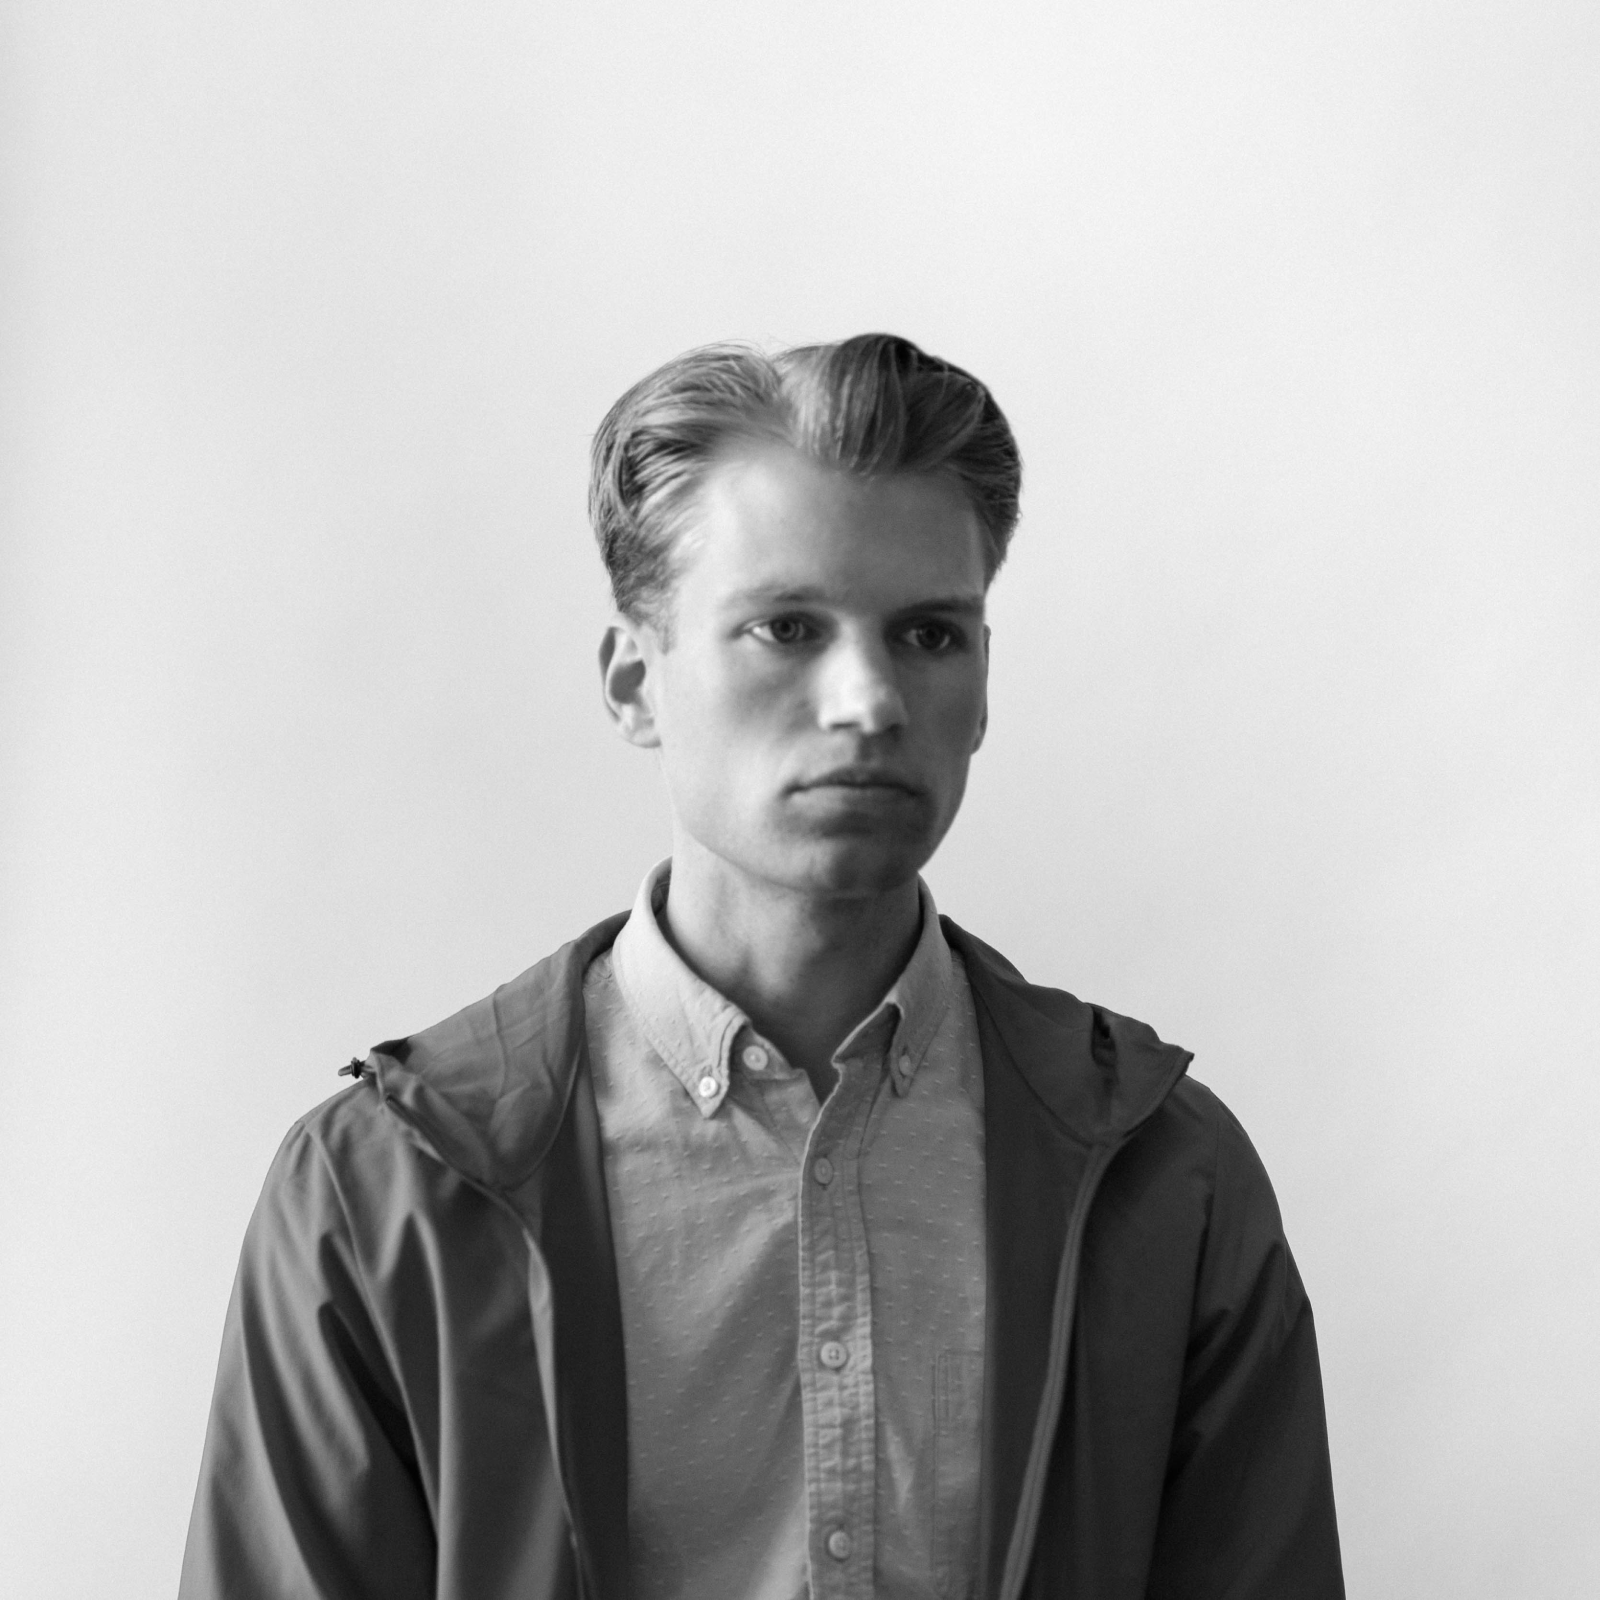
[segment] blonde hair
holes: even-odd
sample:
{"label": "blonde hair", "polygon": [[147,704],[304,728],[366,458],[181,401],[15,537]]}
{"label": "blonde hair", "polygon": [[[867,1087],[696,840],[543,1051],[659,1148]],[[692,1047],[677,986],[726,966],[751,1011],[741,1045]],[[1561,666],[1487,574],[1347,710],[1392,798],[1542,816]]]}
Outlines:
{"label": "blonde hair", "polygon": [[959,367],[927,354],[906,338],[868,333],[838,343],[797,347],[772,356],[742,344],[710,344],[673,359],[630,388],[607,413],[592,445],[589,513],[619,612],[666,632],[677,542],[684,515],[716,454],[740,439],[780,440],[828,465],[865,475],[901,472],[945,475],[967,494],[985,536],[985,580],[999,569],[1018,518],[1022,461],[1011,428],[985,385]]}

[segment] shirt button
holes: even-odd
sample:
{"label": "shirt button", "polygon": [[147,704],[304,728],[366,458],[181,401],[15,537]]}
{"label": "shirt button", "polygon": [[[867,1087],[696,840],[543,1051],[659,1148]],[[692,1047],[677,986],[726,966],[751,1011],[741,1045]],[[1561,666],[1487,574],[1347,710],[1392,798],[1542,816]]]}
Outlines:
{"label": "shirt button", "polygon": [[848,1352],[845,1346],[839,1341],[830,1340],[823,1343],[818,1350],[819,1358],[825,1367],[835,1370],[842,1368],[848,1361]]}
{"label": "shirt button", "polygon": [[848,1533],[843,1528],[834,1530],[827,1536],[826,1547],[829,1555],[840,1562],[848,1559],[852,1548],[852,1542]]}
{"label": "shirt button", "polygon": [[821,1185],[825,1186],[830,1183],[834,1175],[834,1166],[827,1157],[820,1157],[813,1164],[813,1175],[816,1182]]}
{"label": "shirt button", "polygon": [[700,1079],[697,1085],[697,1092],[702,1099],[711,1099],[718,1093],[718,1082],[716,1078],[708,1074]]}
{"label": "shirt button", "polygon": [[907,1052],[902,1052],[899,1058],[899,1066],[902,1072],[908,1074],[911,1072],[913,1064],[911,1055]]}
{"label": "shirt button", "polygon": [[766,1069],[769,1063],[769,1053],[761,1046],[752,1044],[744,1048],[741,1054],[742,1063],[749,1070],[753,1072],[760,1072]]}

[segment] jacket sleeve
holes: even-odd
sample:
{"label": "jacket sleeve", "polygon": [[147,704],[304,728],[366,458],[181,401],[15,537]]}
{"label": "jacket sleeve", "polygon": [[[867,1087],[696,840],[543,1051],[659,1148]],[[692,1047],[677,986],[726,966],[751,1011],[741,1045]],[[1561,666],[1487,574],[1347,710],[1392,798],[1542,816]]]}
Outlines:
{"label": "jacket sleeve", "polygon": [[1282,1600],[1341,1600],[1343,1589],[1322,1390],[1311,1308],[1292,1258],[1267,1174],[1241,1126],[1218,1101],[1213,1191],[1199,1270],[1183,1382],[1148,1585],[1149,1600]]}
{"label": "jacket sleeve", "polygon": [[180,1600],[419,1600],[434,1593],[435,1539],[400,1393],[367,1305],[337,1183],[318,1141],[297,1125],[277,1155],[248,1230],[226,1320],[217,1379],[180,1583]]}

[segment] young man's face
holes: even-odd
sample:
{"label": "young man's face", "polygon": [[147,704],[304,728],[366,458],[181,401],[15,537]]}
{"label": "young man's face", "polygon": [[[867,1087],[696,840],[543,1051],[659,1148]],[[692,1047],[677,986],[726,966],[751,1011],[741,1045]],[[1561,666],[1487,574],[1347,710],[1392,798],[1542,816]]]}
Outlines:
{"label": "young man's face", "polygon": [[866,479],[828,468],[784,445],[751,443],[711,469],[685,528],[681,574],[671,599],[670,649],[648,628],[616,628],[606,648],[608,698],[626,734],[636,743],[659,746],[681,848],[684,836],[740,874],[771,884],[832,897],[876,894],[909,881],[934,851],[955,816],[986,720],[987,651],[981,530],[964,492],[944,479],[902,474]]}

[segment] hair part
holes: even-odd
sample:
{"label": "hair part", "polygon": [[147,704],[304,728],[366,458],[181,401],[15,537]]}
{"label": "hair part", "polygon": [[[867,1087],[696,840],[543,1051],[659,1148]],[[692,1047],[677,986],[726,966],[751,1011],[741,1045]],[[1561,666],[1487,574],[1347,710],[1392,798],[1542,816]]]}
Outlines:
{"label": "hair part", "polygon": [[1019,513],[1021,458],[1010,426],[985,384],[897,335],[868,334],[829,344],[798,347],[770,356],[752,346],[728,343],[703,346],[671,360],[628,390],[608,412],[592,443],[589,512],[618,610],[633,621],[650,623],[665,639],[685,519],[710,467],[727,448],[741,440],[782,442],[831,467],[865,476],[914,473],[944,476],[964,491],[984,533],[984,581],[990,582],[1004,559]]}

